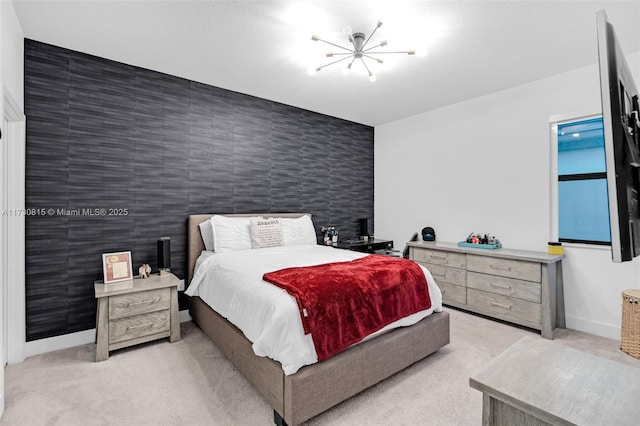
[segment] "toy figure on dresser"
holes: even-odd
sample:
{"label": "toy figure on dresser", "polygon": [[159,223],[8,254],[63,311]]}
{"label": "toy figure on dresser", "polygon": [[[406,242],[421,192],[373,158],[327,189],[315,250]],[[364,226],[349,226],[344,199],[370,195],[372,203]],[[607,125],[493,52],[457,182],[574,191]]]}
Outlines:
{"label": "toy figure on dresser", "polygon": [[484,244],[495,245],[499,244],[499,240],[493,235],[489,234],[485,234],[483,235],[479,233],[470,233],[466,240],[467,243],[474,244]]}
{"label": "toy figure on dresser", "polygon": [[146,263],[139,267],[139,274],[140,278],[144,279],[149,277],[151,273],[151,269],[150,265]]}
{"label": "toy figure on dresser", "polygon": [[338,236],[339,232],[334,226],[330,226],[326,227],[322,226],[324,227],[321,227],[321,231],[324,235],[323,242],[324,240],[325,245],[330,245],[334,244],[338,242]]}

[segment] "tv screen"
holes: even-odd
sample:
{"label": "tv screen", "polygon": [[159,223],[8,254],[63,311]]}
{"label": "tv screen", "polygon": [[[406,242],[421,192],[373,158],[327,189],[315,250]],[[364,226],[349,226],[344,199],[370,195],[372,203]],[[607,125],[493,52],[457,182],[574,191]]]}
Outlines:
{"label": "tv screen", "polygon": [[640,151],[638,135],[640,131],[638,92],[622,50],[616,38],[613,26],[609,23],[605,11],[597,11],[597,26],[601,95],[603,117],[605,152],[610,219],[612,256],[614,262],[629,261],[640,254]]}

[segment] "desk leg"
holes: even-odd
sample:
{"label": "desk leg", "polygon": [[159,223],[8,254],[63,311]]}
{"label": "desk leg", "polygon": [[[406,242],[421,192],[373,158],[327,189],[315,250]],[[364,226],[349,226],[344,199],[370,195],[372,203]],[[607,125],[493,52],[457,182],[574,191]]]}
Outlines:
{"label": "desk leg", "polygon": [[97,341],[96,348],[96,362],[103,361],[109,358],[109,341],[108,318],[108,297],[102,297],[98,299],[97,314],[96,341]]}
{"label": "desk leg", "polygon": [[492,426],[492,417],[493,419],[492,410],[491,397],[487,393],[483,393],[483,397],[482,418],[482,426]]}
{"label": "desk leg", "polygon": [[170,322],[170,342],[172,343],[181,340],[181,335],[179,319],[179,314],[178,301],[177,288],[173,286],[171,293],[171,301],[170,299],[171,306],[170,313],[171,317]]}

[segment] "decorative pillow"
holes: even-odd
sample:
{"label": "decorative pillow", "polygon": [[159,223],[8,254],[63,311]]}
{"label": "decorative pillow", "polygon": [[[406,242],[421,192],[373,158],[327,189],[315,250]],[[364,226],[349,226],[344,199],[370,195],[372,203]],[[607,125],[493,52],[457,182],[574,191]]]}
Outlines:
{"label": "decorative pillow", "polygon": [[281,218],[284,238],[284,246],[297,245],[306,245],[310,244],[313,245],[317,244],[317,238],[314,226],[311,218],[309,215],[305,215],[298,218]]}
{"label": "decorative pillow", "polygon": [[210,219],[213,226],[213,238],[215,246],[214,251],[218,253],[241,250],[248,250],[252,248],[251,242],[250,225],[250,217],[231,217],[215,215]]}
{"label": "decorative pillow", "polygon": [[213,225],[211,219],[209,219],[199,224],[200,231],[205,247],[207,251],[215,251],[215,245],[213,229]]}
{"label": "decorative pillow", "polygon": [[252,248],[262,248],[275,247],[284,245],[283,230],[281,222],[279,218],[274,218],[252,217],[250,223]]}

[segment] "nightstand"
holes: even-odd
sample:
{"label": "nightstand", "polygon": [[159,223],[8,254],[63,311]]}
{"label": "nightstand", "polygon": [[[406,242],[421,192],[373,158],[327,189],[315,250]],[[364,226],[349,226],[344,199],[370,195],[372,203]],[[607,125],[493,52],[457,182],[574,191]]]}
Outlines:
{"label": "nightstand", "polygon": [[391,250],[393,247],[393,241],[389,240],[368,239],[367,241],[362,240],[348,240],[340,241],[332,246],[333,247],[350,250],[369,253],[373,253],[379,250]]}
{"label": "nightstand", "polygon": [[94,282],[95,296],[98,300],[96,322],[96,362],[108,359],[110,351],[166,337],[173,343],[181,338],[178,312],[177,289],[182,280],[170,273],[165,275],[153,274],[148,278],[144,279],[137,277],[132,280],[106,284],[102,280]]}

